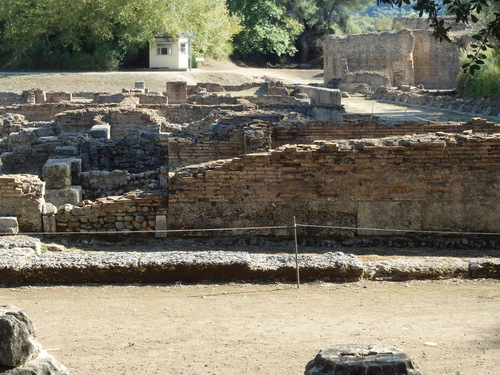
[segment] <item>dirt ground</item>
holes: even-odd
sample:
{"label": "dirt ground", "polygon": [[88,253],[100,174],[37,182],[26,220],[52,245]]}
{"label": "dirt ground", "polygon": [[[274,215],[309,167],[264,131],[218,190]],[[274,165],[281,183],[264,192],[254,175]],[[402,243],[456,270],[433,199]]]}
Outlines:
{"label": "dirt ground", "polygon": [[179,374],[200,375],[267,374],[282,375],[303,374],[306,363],[314,357],[320,349],[339,343],[370,343],[379,342],[395,345],[405,351],[420,367],[424,374],[459,375],[497,375],[500,355],[500,282],[485,280],[448,280],[444,281],[415,281],[403,283],[375,282],[365,281],[345,284],[315,283],[302,285],[298,290],[294,284],[237,284],[215,285],[41,287],[0,288],[1,304],[12,304],[26,309],[37,328],[38,338],[43,347],[69,368],[71,374]]}
{"label": "dirt ground", "polygon": [[134,81],[144,81],[148,90],[163,92],[166,88],[166,81],[186,81],[189,86],[202,82],[216,82],[222,84],[240,84],[254,82],[264,82],[266,78],[272,78],[289,84],[298,83],[323,83],[323,70],[243,68],[229,62],[209,62],[201,68],[190,71],[150,70],[121,72],[68,72],[22,73],[0,72],[0,92],[15,92],[20,93],[24,90],[34,88],[40,88],[46,91],[88,92],[121,92],[123,88],[129,89],[134,88]]}

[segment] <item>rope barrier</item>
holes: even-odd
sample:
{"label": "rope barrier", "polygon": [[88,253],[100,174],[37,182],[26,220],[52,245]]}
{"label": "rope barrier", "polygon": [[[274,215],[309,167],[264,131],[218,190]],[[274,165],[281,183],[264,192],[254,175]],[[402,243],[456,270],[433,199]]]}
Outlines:
{"label": "rope barrier", "polygon": [[[145,230],[113,231],[63,232],[20,232],[16,235],[32,235],[36,236],[45,235],[49,236],[58,235],[114,235],[121,234],[125,235],[138,234],[157,234],[182,233],[193,232],[191,233],[203,232],[246,231],[284,229],[293,229],[297,227],[310,228],[357,231],[391,232],[431,234],[448,235],[469,235],[492,236],[500,236],[500,232],[484,232],[462,231],[449,231],[427,230],[406,229],[386,228],[357,227],[351,226],[336,226],[322,225],[293,223],[294,225],[251,227],[208,228],[188,229]],[[3,233],[1,235],[7,236],[13,234]]]}

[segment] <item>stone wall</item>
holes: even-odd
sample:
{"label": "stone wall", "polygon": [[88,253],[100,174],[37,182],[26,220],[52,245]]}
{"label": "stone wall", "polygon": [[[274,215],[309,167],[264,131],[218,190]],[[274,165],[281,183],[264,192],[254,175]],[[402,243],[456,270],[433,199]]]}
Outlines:
{"label": "stone wall", "polygon": [[[243,155],[239,158],[183,168],[169,175],[169,202],[168,229],[289,225],[294,216],[302,223],[348,227],[394,229],[402,230],[401,234],[415,230],[438,230],[496,232],[500,230],[500,214],[498,207],[500,177],[497,172],[500,165],[500,136],[473,136],[444,134],[436,135],[409,136],[355,141],[321,142],[307,146],[287,146],[268,152]],[[389,230],[376,233],[365,229],[358,229],[358,235],[389,235],[400,234]],[[339,234],[338,230],[311,230],[310,234]],[[344,234],[353,232],[345,229]]]}
{"label": "stone wall", "polygon": [[126,192],[140,189],[155,190],[159,188],[159,169],[151,171],[136,173],[131,173],[125,170],[101,171],[91,171],[82,173],[81,183],[83,190],[83,195],[88,199],[94,199],[109,196],[121,195]]}
{"label": "stone wall", "polygon": [[455,87],[456,78],[460,70],[459,58],[460,58],[461,49],[465,47],[465,41],[454,39],[453,43],[441,42],[434,38],[430,32],[425,30],[414,30],[415,42],[413,53],[414,61],[414,83],[424,85],[425,88],[432,89],[451,89]]}
{"label": "stone wall", "polygon": [[389,101],[401,103],[417,105],[434,108],[438,108],[457,112],[496,118],[500,118],[500,101],[483,98],[457,98],[451,95],[441,95],[438,93],[431,93],[412,87],[404,91],[385,87],[381,87],[372,94],[373,99]]}
{"label": "stone wall", "polygon": [[[403,30],[396,33],[392,32],[361,34],[342,37],[332,35],[327,38],[324,45],[325,84],[334,79],[341,79],[346,88],[356,76],[352,73],[364,71],[386,74],[389,78],[390,85],[395,86],[402,84],[421,84],[430,89],[447,89],[455,87],[456,76],[460,68],[459,59],[460,49],[465,47],[468,39],[464,37],[452,37],[452,43],[441,43],[435,40],[429,30]],[[378,81],[374,81],[366,84],[376,85]],[[371,88],[376,89],[378,85]]]}
{"label": "stone wall", "polygon": [[131,192],[121,196],[112,196],[105,198],[98,199],[94,202],[86,200],[77,205],[66,205],[59,208],[56,215],[56,227],[58,232],[107,232],[154,231],[156,224],[156,215],[165,215],[167,205],[166,200],[166,195],[161,192]]}
{"label": "stone wall", "polygon": [[325,69],[324,78],[326,84],[333,78],[344,78],[344,69],[342,65],[342,60],[346,59],[349,72],[366,71],[373,71],[383,73],[388,75],[391,82],[395,85],[403,83],[413,83],[414,71],[413,56],[412,56],[415,40],[414,34],[408,30],[403,30],[397,33],[391,32],[350,35],[346,37],[341,37],[333,35],[328,36],[324,44],[324,71]]}
{"label": "stone wall", "polygon": [[10,92],[0,92],[0,105],[3,106],[8,105],[6,106],[12,105],[21,101],[21,95],[16,93]]}
{"label": "stone wall", "polygon": [[45,94],[46,98],[46,102],[49,103],[63,102],[68,101],[72,101],[72,95],[71,93],[63,92],[48,92]]}
{"label": "stone wall", "polygon": [[25,232],[40,232],[43,230],[42,219],[42,208],[44,204],[45,183],[40,180],[37,176],[15,174],[17,175],[0,175],[0,216],[12,216],[17,217],[20,231]]}
{"label": "stone wall", "polygon": [[235,118],[231,118],[231,123],[227,124],[223,123],[211,130],[201,131],[181,131],[172,133],[168,140],[168,162],[169,170],[173,171],[179,167],[221,159],[228,159],[252,152],[266,151],[287,144],[310,144],[320,140],[358,139],[369,138],[395,137],[407,135],[442,132],[451,133],[461,133],[468,131],[490,133],[500,133],[500,126],[482,119],[475,119],[465,123],[439,123],[429,125],[417,122],[408,122],[390,125],[374,120],[359,120],[356,124],[327,121],[308,121],[301,118],[287,117],[270,113],[267,118],[261,114],[260,119],[242,116]]}

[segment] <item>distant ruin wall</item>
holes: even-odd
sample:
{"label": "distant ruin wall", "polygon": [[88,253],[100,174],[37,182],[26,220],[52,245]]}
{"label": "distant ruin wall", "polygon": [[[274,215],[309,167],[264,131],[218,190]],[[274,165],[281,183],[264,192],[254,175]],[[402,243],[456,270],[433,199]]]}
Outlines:
{"label": "distant ruin wall", "polygon": [[414,48],[415,39],[413,33],[407,30],[403,30],[397,33],[390,32],[350,35],[346,37],[342,37],[331,35],[327,38],[324,44],[324,80],[326,84],[333,78],[343,78],[345,73],[342,64],[343,59],[347,61],[348,72],[367,71],[373,71],[387,74],[391,82],[395,85],[403,83],[413,83],[414,71],[413,59],[412,52]]}
{"label": "distant ruin wall", "polygon": [[37,176],[29,175],[0,175],[0,216],[16,216],[19,224],[19,230],[23,232],[41,232],[43,228],[42,221],[42,208],[44,203],[45,183],[40,180]]}
{"label": "distant ruin wall", "polygon": [[423,84],[426,89],[451,89],[456,87],[456,78],[460,70],[459,60],[461,51],[460,46],[460,42],[456,40],[452,43],[442,42],[434,38],[430,32],[425,30],[414,30],[415,42],[413,54],[414,62],[414,83],[419,84]]}
{"label": "distant ruin wall", "polygon": [[460,50],[467,44],[467,38],[456,38],[450,43],[441,43],[434,39],[429,30],[403,30],[396,33],[390,32],[350,35],[346,37],[329,36],[324,43],[325,84],[334,79],[341,79],[344,85],[349,84],[350,74],[361,71],[382,73],[387,75],[391,85],[396,86],[403,84],[421,84],[430,89],[447,89],[455,87],[456,76],[460,68],[459,59]]}
{"label": "distant ruin wall", "polygon": [[[498,206],[500,176],[496,172],[500,166],[500,136],[480,137],[444,134],[415,136],[387,139],[320,143],[310,146],[289,146],[270,152],[244,155],[240,158],[181,169],[169,177],[169,204],[168,229],[261,226],[269,226],[290,224],[294,215],[299,222],[322,225],[368,228],[385,228],[407,230],[441,230],[495,232],[500,231],[500,213]],[[375,233],[361,229],[356,233],[366,235],[396,234],[390,231]],[[323,231],[323,233],[338,233],[338,231]]]}

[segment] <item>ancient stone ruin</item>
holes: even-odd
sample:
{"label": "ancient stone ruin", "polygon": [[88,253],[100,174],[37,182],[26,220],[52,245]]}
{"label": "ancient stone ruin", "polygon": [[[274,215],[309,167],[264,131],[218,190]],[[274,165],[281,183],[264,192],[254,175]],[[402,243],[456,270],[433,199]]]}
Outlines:
{"label": "ancient stone ruin", "polygon": [[150,93],[143,89],[127,90],[119,94],[85,93],[59,94],[48,103],[42,90],[31,90],[22,95],[2,94],[0,112],[1,153],[0,198],[0,223],[10,223],[3,232],[125,233],[130,232],[153,233],[158,237],[166,236],[169,230],[198,230],[188,235],[204,236],[225,235],[200,229],[266,227],[258,235],[289,236],[290,230],[278,228],[289,225],[294,217],[301,223],[316,226],[303,229],[306,236],[342,238],[403,235],[436,231],[499,232],[500,228],[497,206],[498,198],[500,139],[498,125],[478,118],[465,123],[425,123],[411,122],[388,124],[376,119],[344,113],[338,89],[265,82],[260,89],[275,95],[239,96],[237,91],[250,86],[225,86],[203,83],[192,87],[180,82],[167,84],[167,93]]}
{"label": "ancient stone ruin", "polygon": [[451,33],[452,43],[440,42],[433,37],[427,20],[417,20],[401,18],[393,21],[407,27],[399,32],[388,32],[351,35],[346,37],[331,35],[324,41],[324,51],[325,83],[331,83],[345,91],[372,91],[382,86],[397,86],[403,84],[410,84],[421,85],[429,89],[451,89],[455,87],[456,77],[460,69],[459,57],[461,50],[465,48],[469,39],[467,30],[459,29],[457,24],[449,21],[453,27]]}
{"label": "ancient stone ruin", "polygon": [[8,305],[10,306],[0,306],[0,373],[7,375],[65,375],[70,373],[65,366],[56,361],[52,355],[48,354],[37,340],[34,325],[24,310]]}
{"label": "ancient stone ruin", "polygon": [[401,350],[393,346],[382,344],[373,344],[369,345],[359,344],[339,344],[320,351],[315,358],[306,365],[305,375],[365,375],[369,374],[390,375],[422,375],[416,364]]}

